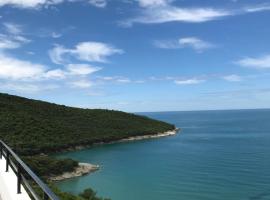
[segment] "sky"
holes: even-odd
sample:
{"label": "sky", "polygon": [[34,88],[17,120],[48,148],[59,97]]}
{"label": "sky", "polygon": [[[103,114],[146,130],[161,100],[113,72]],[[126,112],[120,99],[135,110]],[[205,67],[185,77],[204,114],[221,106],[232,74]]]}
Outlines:
{"label": "sky", "polygon": [[232,109],[270,108],[270,1],[264,0],[108,0],[0,0],[0,92],[77,107],[88,108],[101,108],[119,110],[131,112]]}

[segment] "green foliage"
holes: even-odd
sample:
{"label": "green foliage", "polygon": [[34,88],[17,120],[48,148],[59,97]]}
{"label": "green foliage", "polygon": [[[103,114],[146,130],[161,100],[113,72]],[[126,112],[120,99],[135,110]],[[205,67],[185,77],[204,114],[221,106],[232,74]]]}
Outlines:
{"label": "green foliage", "polygon": [[145,117],[119,111],[115,111],[98,109],[82,109],[63,106],[45,102],[18,97],[0,93],[0,138],[10,145],[18,153],[26,155],[35,155],[41,153],[48,153],[70,148],[80,145],[87,145],[99,142],[107,142],[137,135],[155,134],[156,133],[174,129],[173,125]]}
{"label": "green foliage", "polygon": [[85,189],[83,193],[79,194],[80,197],[86,200],[111,200],[107,198],[103,199],[99,197],[96,196],[97,193],[90,188],[86,189]]}
{"label": "green foliage", "polygon": [[[97,196],[97,193],[92,190],[91,188],[85,189],[82,193],[77,196],[66,192],[63,192],[56,187],[53,183],[47,183],[48,185],[52,190],[59,198],[61,200],[112,200],[108,198],[102,198]],[[32,185],[32,186],[35,190],[35,191],[41,198],[43,195],[43,194],[39,187],[35,186],[37,185]]]}
{"label": "green foliage", "polygon": [[38,155],[34,156],[27,156],[23,158],[24,160],[31,168],[37,175],[45,177],[51,176],[55,176],[63,174],[65,172],[69,172],[74,171],[75,168],[78,167],[78,162],[71,159],[58,159],[50,157],[43,155]]}

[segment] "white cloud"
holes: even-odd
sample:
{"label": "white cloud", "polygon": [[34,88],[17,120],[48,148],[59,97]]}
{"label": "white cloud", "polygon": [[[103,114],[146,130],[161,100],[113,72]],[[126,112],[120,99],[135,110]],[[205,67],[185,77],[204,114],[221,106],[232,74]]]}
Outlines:
{"label": "white cloud", "polygon": [[210,43],[195,37],[184,37],[186,38],[181,38],[177,41],[178,40],[165,40],[155,41],[154,44],[156,47],[166,49],[175,49],[189,47],[199,52],[201,52],[207,49],[213,48],[216,46]]}
{"label": "white cloud", "polygon": [[208,42],[207,42],[195,37],[185,37],[187,38],[183,38],[179,39],[179,43],[181,47],[188,47],[192,48],[197,51],[202,51],[206,49],[213,48],[214,46],[214,45]]}
{"label": "white cloud", "polygon": [[17,58],[10,57],[6,55],[0,54],[0,78],[16,80],[31,79],[36,79],[41,77],[45,72],[45,66],[38,64],[34,64],[30,62],[16,59]]}
{"label": "white cloud", "polygon": [[1,34],[0,35],[0,49],[14,49],[20,47],[21,44],[19,44],[21,43],[17,41],[12,39],[13,38],[9,38],[8,36]]}
{"label": "white cloud", "polygon": [[23,33],[22,32],[21,26],[13,23],[3,23],[3,25],[7,33],[8,34],[0,34],[0,50],[9,49],[13,49],[18,48],[23,44],[30,42],[30,40],[22,36]]}
{"label": "white cloud", "polygon": [[3,24],[8,33],[12,34],[17,35],[22,33],[22,27],[20,25],[8,22],[7,22]]}
{"label": "white cloud", "polygon": [[93,62],[105,62],[107,61],[107,57],[112,55],[115,54],[122,54],[123,52],[123,50],[115,48],[112,46],[104,43],[96,42],[81,42],[83,43],[79,43],[73,51],[73,54],[77,55],[79,59],[86,61]]}
{"label": "white cloud", "polygon": [[105,82],[106,80],[106,82],[119,83],[142,83],[142,81],[140,80],[134,80],[134,81],[126,77],[120,76],[99,76],[98,79]]}
{"label": "white cloud", "polygon": [[[102,68],[95,67],[85,64],[71,64],[67,66],[62,69],[49,69],[45,66],[40,64],[36,64],[31,62],[14,58],[0,52],[0,89],[3,91],[13,91],[27,93],[35,93],[41,91],[47,90],[51,90],[61,87],[58,84],[62,85],[67,83],[71,88],[79,88],[83,89],[92,87],[94,85],[92,82],[85,80],[73,81],[75,80],[84,77],[93,73],[101,69]],[[56,84],[52,85],[51,83],[52,79]]]}
{"label": "white cloud", "polygon": [[124,26],[131,26],[135,23],[153,24],[157,23],[176,22],[182,22],[197,23],[209,21],[232,15],[233,14],[229,11],[224,10],[220,9],[206,8],[182,8],[169,5],[165,5],[163,6],[158,6],[149,8],[149,7],[143,9],[141,12],[140,16],[135,17],[124,21],[121,24]]}
{"label": "white cloud", "polygon": [[96,67],[86,64],[69,64],[68,66],[67,64],[67,69],[71,74],[76,75],[88,75],[98,71],[102,69],[103,68],[97,67]]}
{"label": "white cloud", "polygon": [[115,77],[106,76],[104,77],[98,77],[101,79],[106,81],[110,81],[115,79]]}
{"label": "white cloud", "polygon": [[247,67],[261,69],[266,69],[270,68],[270,55],[267,55],[263,56],[255,58],[248,57],[240,60],[235,63],[238,64],[242,66]]}
{"label": "white cloud", "polygon": [[97,7],[102,8],[106,7],[107,3],[107,0],[89,0],[88,2],[92,5],[96,6]]}
{"label": "white cloud", "polygon": [[52,61],[57,64],[61,64],[65,63],[65,56],[72,56],[79,60],[91,62],[107,62],[107,57],[108,57],[115,54],[121,54],[125,51],[118,49],[110,45],[105,43],[88,41],[89,42],[82,42],[78,44],[72,49],[65,48],[61,46],[57,45],[56,47],[49,51],[49,54]]}
{"label": "white cloud", "polygon": [[173,5],[174,0],[137,0],[141,9],[137,16],[123,21],[119,24],[127,27],[131,26],[135,23],[152,24],[158,23],[175,22],[200,23],[219,19],[225,17],[245,14],[270,10],[270,4],[256,5],[243,7],[236,9],[220,9],[208,7],[180,7]]}
{"label": "white cloud", "polygon": [[129,83],[132,81],[130,79],[126,78],[120,78],[115,80],[118,82],[121,83]]}
{"label": "white cloud", "polygon": [[29,55],[35,55],[35,52],[31,51],[27,51],[25,52]]}
{"label": "white cloud", "polygon": [[246,7],[244,9],[245,12],[249,12],[251,13],[255,12],[266,11],[270,10],[270,5],[268,4],[261,4],[263,5],[258,5]]}
{"label": "white cloud", "polygon": [[14,39],[12,40],[14,40],[21,43],[27,43],[32,41],[20,35],[15,35],[11,37]]}
{"label": "white cloud", "polygon": [[48,70],[46,66],[40,64],[36,64],[28,61],[20,60],[2,53],[0,53],[0,79],[13,80],[36,81],[51,79],[59,79],[57,80],[68,78],[84,76],[89,75],[102,69],[102,68],[93,66],[86,64],[70,64],[66,66],[62,69],[54,69]]}
{"label": "white cloud", "polygon": [[93,84],[93,83],[89,81],[85,80],[78,80],[80,81],[75,81],[70,83],[71,86],[75,88],[89,88],[94,85]]}
{"label": "white cloud", "polygon": [[51,37],[54,38],[58,38],[62,37],[62,34],[54,32],[52,32]]}
{"label": "white cloud", "polygon": [[50,2],[52,3],[55,1],[47,0],[1,0],[0,2],[0,6],[11,5],[16,7],[25,8],[33,8],[46,4]]}
{"label": "white cloud", "polygon": [[238,75],[233,74],[231,75],[230,75],[222,77],[224,80],[231,82],[238,82],[242,81],[242,77]]}
{"label": "white cloud", "polygon": [[59,46],[61,45],[56,45],[53,49],[49,51],[49,55],[52,62],[56,64],[62,64],[65,62],[65,58],[64,60],[63,55],[69,52],[69,50],[64,48],[65,47]]}
{"label": "white cloud", "polygon": [[171,1],[167,0],[138,0],[140,6],[143,7],[149,7],[164,6],[166,5]]}
{"label": "white cloud", "polygon": [[87,47],[83,48],[83,43],[78,44],[75,49],[66,49],[60,46],[56,46],[53,53],[51,55],[52,60],[57,63],[62,64],[62,68],[57,68],[51,69],[46,66],[28,61],[19,59],[11,56],[5,52],[8,49],[13,49],[21,47],[21,45],[30,41],[22,36],[23,33],[12,26],[8,26],[7,31],[9,35],[0,34],[0,89],[4,91],[29,92],[33,93],[43,90],[53,89],[57,88],[56,85],[51,87],[51,81],[64,85],[71,82],[70,86],[76,88],[87,88],[93,85],[91,82],[84,80],[78,81],[74,81],[98,71],[103,68],[93,66],[88,64],[71,64],[66,60],[66,56],[73,56],[79,58],[85,56],[90,56],[91,53],[96,55],[94,55],[93,59],[104,59],[111,54],[116,53],[116,49],[104,49],[111,47],[104,44],[104,48],[97,50],[100,51],[104,50],[106,52],[97,53],[89,50],[86,54],[79,51],[87,50]]}
{"label": "white cloud", "polygon": [[9,92],[12,91],[21,93],[25,94],[26,93],[35,93],[46,90],[51,90],[56,89],[59,87],[56,85],[50,84],[46,85],[40,84],[27,83],[19,82],[12,82],[8,83],[0,83],[0,89],[3,91]]}
{"label": "white cloud", "polygon": [[0,3],[0,7],[8,5],[20,8],[34,9],[42,7],[47,7],[47,6],[59,4],[65,2],[86,2],[90,4],[91,5],[98,7],[104,7],[107,5],[107,1],[105,0],[1,0]]}
{"label": "white cloud", "polygon": [[199,84],[205,82],[205,80],[194,78],[190,79],[180,80],[175,80],[175,82],[174,80],[175,84],[180,85],[190,85]]}
{"label": "white cloud", "polygon": [[154,46],[155,46],[159,48],[166,49],[176,49],[181,48],[179,42],[180,41],[174,40],[157,40],[155,41],[154,42]]}
{"label": "white cloud", "polygon": [[67,74],[64,70],[60,69],[53,69],[55,70],[46,71],[48,72],[44,73],[44,77],[50,79],[65,79]]}

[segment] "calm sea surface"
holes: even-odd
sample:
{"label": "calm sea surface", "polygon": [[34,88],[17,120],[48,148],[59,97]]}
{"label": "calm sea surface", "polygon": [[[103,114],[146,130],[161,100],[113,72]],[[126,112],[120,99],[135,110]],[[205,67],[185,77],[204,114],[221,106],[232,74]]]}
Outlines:
{"label": "calm sea surface", "polygon": [[61,182],[58,185],[62,190],[77,194],[89,186],[97,190],[100,196],[109,197],[113,200],[270,200],[270,110],[241,110],[237,111],[212,111],[145,113],[145,115],[172,123],[181,128],[181,133],[175,136],[157,139],[107,145],[96,147],[86,150],[62,154],[58,156],[64,158],[69,157],[84,162],[88,162],[101,165],[101,170],[90,175]]}

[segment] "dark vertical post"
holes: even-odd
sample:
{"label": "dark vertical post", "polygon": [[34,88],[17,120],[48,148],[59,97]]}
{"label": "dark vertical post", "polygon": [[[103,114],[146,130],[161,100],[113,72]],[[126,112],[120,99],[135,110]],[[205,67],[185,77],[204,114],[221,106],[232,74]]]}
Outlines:
{"label": "dark vertical post", "polygon": [[7,149],[6,154],[6,172],[8,172],[9,168],[9,164],[10,160],[9,162],[10,157],[9,159],[10,155],[10,153]]}
{"label": "dark vertical post", "polygon": [[0,144],[0,159],[2,159],[3,149],[1,141]]}
{"label": "dark vertical post", "polygon": [[22,172],[21,168],[20,163],[17,168],[18,169],[17,174],[17,193],[20,194],[21,192],[21,187],[22,177],[21,170]]}
{"label": "dark vertical post", "polygon": [[49,200],[49,199],[48,195],[44,192],[43,200],[44,199],[45,200]]}

